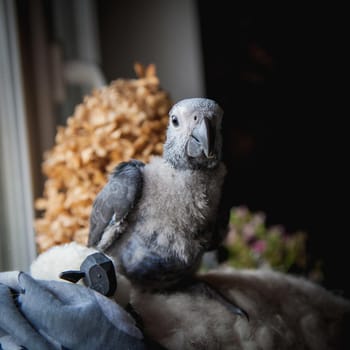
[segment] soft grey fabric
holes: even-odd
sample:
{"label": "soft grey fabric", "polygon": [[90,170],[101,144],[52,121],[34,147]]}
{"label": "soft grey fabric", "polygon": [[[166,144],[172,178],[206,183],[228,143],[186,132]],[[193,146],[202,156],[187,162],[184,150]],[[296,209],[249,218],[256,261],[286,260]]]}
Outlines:
{"label": "soft grey fabric", "polygon": [[146,349],[142,332],[137,328],[134,320],[127,312],[114,302],[91,289],[82,286],[64,282],[35,280],[26,273],[11,272],[13,273],[0,273],[0,343],[3,350],[17,349],[14,344],[25,346],[28,350],[55,349],[67,348],[72,349]]}

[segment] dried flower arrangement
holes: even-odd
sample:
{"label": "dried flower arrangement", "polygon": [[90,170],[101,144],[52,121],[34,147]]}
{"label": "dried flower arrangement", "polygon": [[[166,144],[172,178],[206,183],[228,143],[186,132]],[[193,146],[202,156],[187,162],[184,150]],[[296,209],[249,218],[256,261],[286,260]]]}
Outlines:
{"label": "dried flower arrangement", "polygon": [[43,171],[47,178],[44,187],[43,197],[36,200],[35,207],[42,212],[42,216],[35,220],[35,225],[37,245],[40,252],[44,251],[54,245],[69,242],[73,240],[83,244],[87,243],[88,227],[88,219],[90,214],[92,203],[96,195],[106,182],[108,173],[120,162],[134,158],[147,162],[151,155],[161,154],[168,120],[167,114],[171,105],[171,101],[167,93],[161,89],[154,65],[150,65],[146,68],[139,64],[135,64],[135,69],[138,79],[119,79],[104,88],[93,91],[90,96],[86,96],[83,102],[75,108],[74,114],[67,121],[67,125],[58,128],[55,146],[45,154],[43,165]]}

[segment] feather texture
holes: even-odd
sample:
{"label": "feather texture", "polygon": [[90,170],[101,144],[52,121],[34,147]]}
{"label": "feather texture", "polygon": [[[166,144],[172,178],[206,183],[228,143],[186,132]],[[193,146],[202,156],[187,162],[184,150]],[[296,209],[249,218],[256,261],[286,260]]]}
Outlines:
{"label": "feather texture", "polygon": [[216,271],[203,275],[201,279],[219,291],[234,303],[238,304],[249,313],[249,321],[231,312],[216,300],[202,294],[200,289],[183,289],[173,293],[151,293],[138,290],[134,290],[131,300],[132,304],[143,320],[146,333],[169,350],[174,349],[194,350],[201,349],[235,350],[266,349],[292,350],[296,349],[323,350],[332,350],[349,349],[350,336],[347,332],[349,326],[350,302],[305,279],[272,271],[252,270],[237,270],[229,269],[225,271]]}
{"label": "feather texture", "polygon": [[133,207],[140,196],[142,191],[142,169],[144,165],[141,161],[132,160],[129,162],[124,162],[118,165],[112,174],[107,184],[97,196],[94,202],[90,218],[90,230],[88,242],[88,246],[96,246],[103,250],[107,249],[110,244],[124,231],[123,221]]}
{"label": "feather texture", "polygon": [[126,229],[121,240],[116,240],[106,252],[116,260],[116,264],[126,276],[135,282],[142,283],[148,287],[158,287],[176,283],[192,273],[197,267],[200,260],[214,233],[210,231],[211,223],[215,222],[220,196],[220,190],[225,174],[225,168],[223,164],[216,168],[204,171],[188,170],[176,170],[162,158],[155,157],[143,169],[143,188],[142,195],[134,209],[129,213]]}
{"label": "feather texture", "polygon": [[119,165],[107,185],[96,198],[91,216],[91,223],[89,245],[94,246],[111,256],[114,260],[119,272],[125,275],[134,283],[144,288],[161,289],[173,287],[188,280],[196,270],[205,251],[213,247],[222,239],[223,231],[217,223],[222,186],[226,172],[225,167],[221,161],[221,123],[223,111],[215,101],[202,98],[194,98],[180,101],[171,109],[163,157],[155,157],[146,165],[142,166],[135,161]]}

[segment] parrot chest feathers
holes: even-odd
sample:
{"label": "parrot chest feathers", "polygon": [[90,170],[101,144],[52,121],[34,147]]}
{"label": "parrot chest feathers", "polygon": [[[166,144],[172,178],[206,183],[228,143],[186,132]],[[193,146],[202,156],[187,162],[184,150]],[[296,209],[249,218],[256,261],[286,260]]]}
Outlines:
{"label": "parrot chest feathers", "polygon": [[150,242],[146,240],[140,234],[136,234],[133,238],[127,241],[121,252],[120,260],[122,268],[122,273],[128,277],[132,282],[151,289],[164,289],[172,286],[192,275],[197,268],[201,258],[201,254],[192,255],[186,262],[182,260],[175,254],[173,250],[164,251],[158,247],[153,246]]}
{"label": "parrot chest feathers", "polygon": [[191,170],[177,170],[173,168],[161,158],[156,157],[144,168],[143,177],[143,193],[134,211],[129,219],[129,223],[131,232],[139,232],[145,240],[150,241],[160,250],[168,251],[172,250],[175,255],[186,261],[200,250],[205,238],[201,233],[207,231],[209,226],[215,218],[220,197],[221,187],[225,173],[225,169],[223,165],[207,171]]}
{"label": "parrot chest feathers", "polygon": [[[192,275],[197,268],[203,254],[212,235],[213,224],[216,218],[221,194],[221,189],[225,174],[225,167],[221,163],[217,168],[201,170],[180,170],[174,168],[162,158],[156,157],[142,169],[142,187],[139,198],[124,217],[118,216],[119,221],[115,219],[115,213],[104,231],[98,247],[114,258],[118,270],[132,281],[144,286],[155,288],[164,288],[174,285]],[[110,195],[116,193],[113,189]]]}

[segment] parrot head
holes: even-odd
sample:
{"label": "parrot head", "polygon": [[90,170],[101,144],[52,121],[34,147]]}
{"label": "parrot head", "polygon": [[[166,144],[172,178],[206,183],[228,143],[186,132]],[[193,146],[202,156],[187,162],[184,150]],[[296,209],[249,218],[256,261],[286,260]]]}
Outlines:
{"label": "parrot head", "polygon": [[222,141],[221,130],[221,123],[223,114],[223,110],[215,101],[204,98],[192,98],[182,100],[175,104],[171,109],[169,113],[169,123],[167,131],[167,138],[164,147],[164,158],[176,168],[187,169],[193,169],[214,168],[219,164],[221,156]]}

